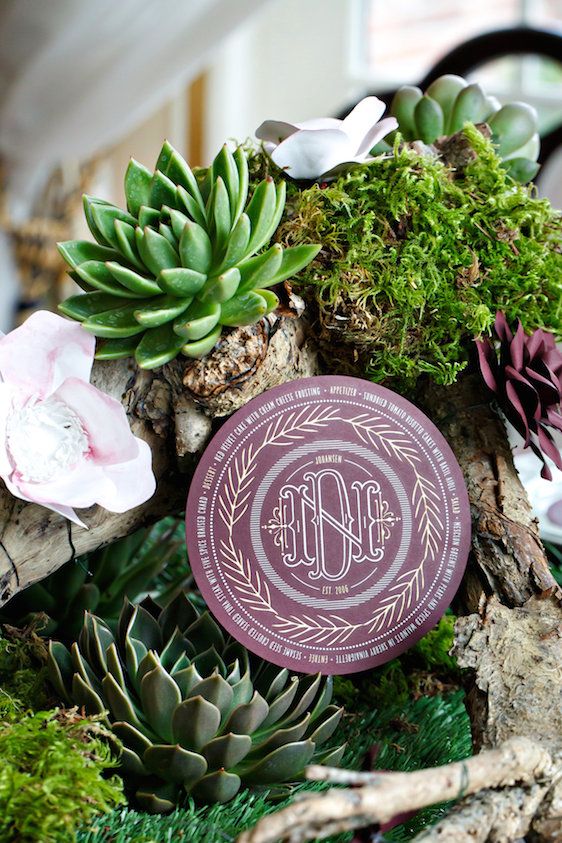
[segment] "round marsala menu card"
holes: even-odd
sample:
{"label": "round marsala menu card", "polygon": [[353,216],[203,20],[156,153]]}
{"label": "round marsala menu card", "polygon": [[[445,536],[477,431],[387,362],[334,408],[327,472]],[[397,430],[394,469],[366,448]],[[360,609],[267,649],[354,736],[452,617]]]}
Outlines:
{"label": "round marsala menu card", "polygon": [[190,488],[186,514],[188,552],[194,576],[211,612],[233,636],[257,654],[274,663],[301,672],[352,673],[384,663],[409,647],[436,623],[454,596],[466,564],[470,542],[470,517],[468,499],[461,471],[449,446],[432,422],[404,398],[376,384],[349,377],[326,376],[295,381],[269,390],[235,413],[221,428],[204,453]]}

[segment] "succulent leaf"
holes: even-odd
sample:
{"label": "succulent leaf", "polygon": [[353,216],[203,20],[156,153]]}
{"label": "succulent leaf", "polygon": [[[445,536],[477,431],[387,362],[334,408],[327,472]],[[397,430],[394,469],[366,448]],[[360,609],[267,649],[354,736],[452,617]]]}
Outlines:
{"label": "succulent leaf", "polygon": [[203,777],[191,791],[191,795],[196,799],[202,802],[211,802],[222,803],[230,801],[236,794],[240,788],[241,782],[240,777],[236,774],[227,772],[224,770],[218,770]]}
{"label": "succulent leaf", "polygon": [[470,84],[459,93],[454,104],[451,117],[450,128],[451,133],[461,130],[466,122],[478,123],[483,121],[489,110],[489,105],[485,95],[481,87],[477,84]]}
{"label": "succulent leaf", "polygon": [[123,306],[129,302],[125,299],[116,299],[113,295],[99,291],[70,297],[61,304],[60,309],[63,314],[81,322],[93,316],[115,308],[117,306]]}
{"label": "succulent leaf", "polygon": [[148,169],[134,159],[131,159],[126,171],[124,184],[127,207],[131,215],[137,216],[142,205],[148,204],[151,190],[152,174]]}
{"label": "succulent leaf", "polygon": [[164,745],[156,745],[148,748],[144,753],[143,760],[148,770],[167,781],[182,785],[189,790],[205,773],[207,769],[207,763],[201,755],[178,746]]}
{"label": "succulent leaf", "polygon": [[[102,340],[98,347],[96,355],[97,359],[106,360],[111,360],[124,359],[133,356],[138,345],[138,340],[134,335],[133,337],[118,339],[108,339]],[[65,313],[67,312],[61,308],[62,312]],[[73,318],[77,318],[75,315]]]}
{"label": "succulent leaf", "polygon": [[202,274],[208,274],[211,267],[213,254],[213,247],[210,239],[205,229],[200,226],[195,222],[187,221],[182,231],[179,243],[179,253],[182,261],[182,265]]}
{"label": "succulent leaf", "polygon": [[[440,77],[430,84],[426,92],[426,96],[438,103],[441,108],[443,114],[449,117],[452,113],[453,107],[459,93],[467,86],[467,82],[462,77],[451,74],[447,74]],[[442,134],[450,133],[449,119],[444,123]]]}
{"label": "succulent leaf", "polygon": [[114,206],[99,203],[92,201],[90,207],[93,220],[97,229],[102,235],[104,239],[108,242],[116,249],[120,247],[115,228],[115,222],[118,220],[129,225],[135,225],[136,221],[134,217]]}
{"label": "succulent leaf", "polygon": [[440,104],[425,94],[419,100],[416,105],[414,112],[414,118],[419,129],[421,140],[426,143],[430,143],[437,137],[442,136],[444,129],[444,115]]}
{"label": "succulent leaf", "polygon": [[175,740],[182,746],[199,750],[215,737],[220,726],[221,716],[219,709],[210,701],[206,700],[201,694],[189,698],[176,707],[172,720],[172,729]]}
{"label": "succulent leaf", "polygon": [[250,784],[270,784],[301,774],[305,766],[309,763],[313,756],[316,744],[308,740],[286,744],[274,750],[264,758],[243,772],[243,779]]}
{"label": "succulent leaf", "polygon": [[174,321],[173,329],[176,334],[186,340],[198,340],[203,338],[211,332],[219,322],[221,314],[221,306],[217,301],[197,301],[193,303],[185,313]]}
{"label": "succulent leaf", "polygon": [[86,261],[109,261],[118,258],[119,254],[114,250],[98,244],[80,240],[75,240],[58,243],[58,251],[66,262],[74,269]]}
{"label": "succulent leaf", "polygon": [[79,266],[76,271],[80,277],[84,280],[93,288],[117,297],[129,299],[137,299],[143,296],[123,286],[116,280],[104,262],[92,260],[86,261]]}
{"label": "succulent leaf", "polygon": [[514,102],[503,106],[490,120],[494,140],[498,147],[498,152],[502,158],[513,155],[532,139],[537,132],[537,117],[535,109],[523,102]]}
{"label": "succulent leaf", "polygon": [[210,352],[211,352],[219,340],[222,332],[222,326],[219,325],[202,339],[188,342],[181,347],[182,352],[186,357],[197,359],[205,357]]}
{"label": "succulent leaf", "polygon": [[390,114],[396,118],[398,122],[400,131],[406,141],[414,139],[416,131],[416,126],[414,113],[417,105],[422,96],[422,92],[418,87],[410,86],[403,86],[395,95],[392,101],[390,109]]}
{"label": "succulent leaf", "polygon": [[235,296],[224,303],[220,307],[220,324],[233,327],[254,324],[267,312],[268,308],[266,300],[256,292],[251,290]]}
{"label": "succulent leaf", "polygon": [[104,264],[116,281],[139,297],[144,296],[149,297],[158,295],[162,292],[158,284],[151,280],[140,275],[136,272],[116,262],[109,261]]}

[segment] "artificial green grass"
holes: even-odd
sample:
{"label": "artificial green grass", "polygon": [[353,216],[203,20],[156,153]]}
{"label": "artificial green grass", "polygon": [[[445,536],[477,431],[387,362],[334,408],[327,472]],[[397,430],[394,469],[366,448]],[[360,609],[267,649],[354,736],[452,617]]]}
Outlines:
{"label": "artificial green grass", "polygon": [[[324,245],[317,258],[291,282],[307,299],[311,316],[317,311],[324,338],[328,337],[331,370],[339,352],[343,369],[354,359],[360,373],[400,389],[411,387],[419,376],[426,374],[440,384],[452,383],[467,364],[473,339],[489,328],[498,309],[504,311],[510,323],[520,318],[528,331],[542,326],[560,336],[562,329],[562,218],[545,199],[538,199],[534,186],[520,185],[506,173],[490,142],[469,124],[464,132],[477,157],[460,176],[431,155],[423,157],[409,147],[396,144],[393,153],[364,167],[352,169],[333,182],[298,189],[290,185],[287,213],[276,235],[284,245],[319,241]],[[343,341],[348,344],[347,351],[336,346]]]}
{"label": "artificial green grass", "polygon": [[[348,716],[342,727],[350,743],[342,766],[359,768],[373,745],[380,745],[375,767],[379,769],[396,770],[412,770],[466,758],[471,752],[470,726],[463,702],[463,695],[461,691],[441,697],[424,697],[402,705]],[[212,843],[231,843],[243,829],[253,826],[262,816],[286,805],[291,800],[270,801],[265,793],[243,791],[227,804],[207,807],[195,806],[191,800],[186,807],[164,817],[142,814],[133,810],[119,809],[94,821],[78,835],[78,843],[173,843],[181,841]],[[408,840],[426,825],[435,821],[446,811],[444,806],[425,810],[407,823],[387,833],[385,839],[399,843]],[[300,792],[325,789],[325,784],[302,783],[295,788],[291,799]],[[330,838],[330,843],[347,843],[353,835],[348,834]]]}

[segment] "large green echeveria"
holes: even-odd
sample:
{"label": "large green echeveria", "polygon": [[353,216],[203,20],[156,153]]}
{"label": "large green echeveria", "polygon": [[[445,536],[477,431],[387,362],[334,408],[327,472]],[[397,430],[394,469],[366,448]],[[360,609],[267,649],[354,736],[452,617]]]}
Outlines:
{"label": "large green echeveria", "polygon": [[79,639],[69,651],[59,642],[50,642],[48,668],[50,679],[64,701],[84,707],[88,713],[107,713],[108,723],[123,743],[122,775],[133,785],[138,803],[149,812],[168,812],[186,793],[201,802],[227,802],[245,785],[274,785],[299,779],[308,762],[338,764],[345,747],[320,751],[318,747],[333,735],[343,711],[330,704],[333,680],[317,675],[297,676],[269,663],[252,659],[242,645],[226,637],[207,611],[200,615],[182,592],[163,610],[149,598],[137,606],[126,600],[115,633],[102,620],[87,612]]}
{"label": "large green echeveria", "polygon": [[246,154],[240,146],[232,155],[225,144],[203,178],[196,177],[179,153],[167,142],[163,145],[154,173],[132,159],[125,175],[126,212],[100,199],[84,196],[85,217],[96,242],[69,241],[58,244],[60,253],[71,268],[70,275],[86,293],[71,297],[59,306],[62,313],[81,322],[86,330],[103,340],[95,354],[100,360],[134,356],[140,368],[155,369],[181,354],[193,358],[203,357],[213,349],[224,328],[254,324],[278,305],[277,295],[270,289],[300,271],[319,252],[319,245],[303,245],[285,249],[278,244],[269,245],[283,215],[286,188],[284,180],[276,185],[270,177],[259,183],[248,202],[248,167]]}
{"label": "large green echeveria", "polygon": [[506,168],[514,178],[522,182],[530,181],[539,170],[537,160],[540,148],[536,110],[524,102],[513,102],[502,106],[495,97],[487,96],[479,84],[470,84],[460,76],[448,74],[440,77],[430,84],[424,94],[419,87],[404,86],[395,94],[389,111],[398,121],[398,130],[406,141],[420,140],[429,145],[442,136],[451,135],[461,130],[466,122],[477,123],[488,123],[492,131],[492,139]]}

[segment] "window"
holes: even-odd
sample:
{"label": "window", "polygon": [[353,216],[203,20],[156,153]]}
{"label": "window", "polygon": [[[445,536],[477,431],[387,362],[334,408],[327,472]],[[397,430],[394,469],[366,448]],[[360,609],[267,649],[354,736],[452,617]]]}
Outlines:
{"label": "window", "polygon": [[[562,0],[473,0],[469,5],[453,0],[358,0],[355,33],[353,74],[373,90],[391,90],[403,84],[417,84],[440,58],[455,46],[479,34],[495,29],[525,24],[562,31]],[[562,64],[534,56],[516,56],[499,59],[480,68],[472,75],[473,79],[482,83],[488,92],[495,95],[502,101],[521,99],[535,105],[539,113],[541,129],[545,130],[562,121]]]}

